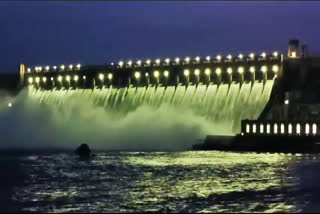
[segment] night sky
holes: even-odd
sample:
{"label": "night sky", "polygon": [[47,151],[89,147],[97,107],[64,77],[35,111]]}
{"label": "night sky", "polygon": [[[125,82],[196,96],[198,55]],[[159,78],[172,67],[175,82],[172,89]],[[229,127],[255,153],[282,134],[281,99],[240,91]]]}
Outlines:
{"label": "night sky", "polygon": [[308,44],[311,51],[320,53],[320,29],[319,25],[320,15],[320,2],[186,2],[75,2],[0,2],[0,71],[17,72],[18,63],[24,63],[28,66],[82,63],[83,64],[105,64],[106,62],[142,58],[197,56],[201,56],[233,53],[233,54],[276,50],[285,51],[289,39],[296,37]]}

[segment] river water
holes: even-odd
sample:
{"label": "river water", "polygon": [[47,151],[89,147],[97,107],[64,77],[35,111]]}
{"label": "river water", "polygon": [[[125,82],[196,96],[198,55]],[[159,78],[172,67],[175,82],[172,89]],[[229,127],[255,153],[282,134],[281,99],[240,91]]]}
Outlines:
{"label": "river water", "polygon": [[237,153],[209,151],[210,152],[189,151],[185,152],[95,152],[95,158],[90,161],[79,161],[77,157],[71,153],[65,152],[42,154],[1,154],[0,163],[3,173],[0,185],[1,189],[0,210],[4,211],[43,212],[175,212],[292,212],[319,211],[318,205],[320,193],[319,155],[258,154],[254,153]]}

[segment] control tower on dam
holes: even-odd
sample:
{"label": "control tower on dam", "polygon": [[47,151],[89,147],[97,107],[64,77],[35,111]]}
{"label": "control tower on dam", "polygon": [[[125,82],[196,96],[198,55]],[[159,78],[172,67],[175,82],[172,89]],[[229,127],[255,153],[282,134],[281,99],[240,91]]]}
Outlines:
{"label": "control tower on dam", "polygon": [[[62,105],[75,97],[81,97],[84,102],[91,102],[106,109],[124,114],[136,109],[140,106],[147,105],[156,109],[165,106],[172,106],[177,109],[187,109],[204,118],[212,124],[213,134],[233,135],[241,132],[241,120],[273,120],[293,118],[299,119],[307,116],[313,118],[318,114],[318,102],[320,98],[314,89],[320,80],[317,71],[320,66],[320,58],[308,56],[305,45],[302,49],[297,40],[290,40],[288,49],[288,53],[284,55],[276,51],[269,53],[264,52],[221,56],[221,55],[201,57],[200,56],[169,59],[170,58],[150,60],[152,59],[121,61],[115,64],[99,65],[69,65],[49,66],[45,65],[33,67],[20,65],[20,87],[27,87],[29,95],[43,103],[51,105]],[[219,133],[213,131],[219,129]]]}

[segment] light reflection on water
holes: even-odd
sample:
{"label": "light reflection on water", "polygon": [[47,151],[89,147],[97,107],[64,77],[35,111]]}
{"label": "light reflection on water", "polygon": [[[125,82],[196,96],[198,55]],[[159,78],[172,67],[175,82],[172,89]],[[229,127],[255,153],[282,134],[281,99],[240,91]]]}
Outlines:
{"label": "light reflection on water", "polygon": [[23,159],[23,167],[28,176],[25,185],[15,191],[15,198],[21,204],[23,211],[55,212],[122,212],[145,211],[176,212],[291,212],[301,211],[306,198],[297,197],[297,180],[292,174],[292,167],[305,159],[318,159],[318,156],[306,156],[275,154],[269,154],[213,152],[148,153],[120,152],[122,153],[98,153],[94,160],[87,162],[79,162],[75,156],[66,154],[60,154],[45,156],[28,156]]}

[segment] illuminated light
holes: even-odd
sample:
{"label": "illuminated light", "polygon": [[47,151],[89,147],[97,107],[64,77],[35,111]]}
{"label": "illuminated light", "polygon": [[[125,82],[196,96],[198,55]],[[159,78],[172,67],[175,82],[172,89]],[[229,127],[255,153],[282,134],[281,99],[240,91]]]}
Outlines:
{"label": "illuminated light", "polygon": [[277,134],[278,132],[278,125],[276,124],[274,124],[274,134]]}
{"label": "illuminated light", "polygon": [[50,78],[52,82],[54,79],[53,77]]}
{"label": "illuminated light", "polygon": [[301,133],[301,127],[299,123],[296,125],[296,133],[299,134]]}
{"label": "illuminated light", "polygon": [[276,65],[275,65],[272,67],[272,71],[276,73],[277,71],[278,73],[279,67]]}
{"label": "illuminated light", "polygon": [[111,73],[108,74],[108,78],[110,81],[113,77],[113,74]]}
{"label": "illuminated light", "polygon": [[250,125],[248,124],[246,124],[246,133],[250,133]]}
{"label": "illuminated light", "polygon": [[31,85],[33,81],[33,79],[34,78],[30,77],[29,76],[28,81]]}
{"label": "illuminated light", "polygon": [[206,70],[205,68],[205,73],[206,75],[210,75],[211,71],[208,67]]}
{"label": "illuminated light", "polygon": [[37,68],[39,68],[39,71],[42,71],[42,67],[41,66]]}
{"label": "illuminated light", "polygon": [[169,64],[170,63],[170,59],[168,58],[166,58],[165,61],[166,64]]}
{"label": "illuminated light", "polygon": [[307,136],[310,132],[310,125],[307,123],[305,126],[305,133]]}
{"label": "illuminated light", "polygon": [[38,67],[36,67],[34,68],[37,73],[38,71]]}
{"label": "illuminated light", "polygon": [[104,78],[104,74],[99,74],[99,79],[102,81]]}
{"label": "illuminated light", "polygon": [[295,51],[291,53],[291,57],[294,58],[298,55],[297,54]]}
{"label": "illuminated light", "polygon": [[149,73],[145,73],[145,76],[148,77],[149,75]]}
{"label": "illuminated light", "polygon": [[57,66],[53,66],[53,69],[56,70],[57,68]]}
{"label": "illuminated light", "polygon": [[180,58],[175,58],[175,61],[178,65],[180,62]]}
{"label": "illuminated light", "polygon": [[275,51],[274,53],[273,51],[273,56],[275,57],[279,57],[277,56],[279,55],[277,51]]}
{"label": "illuminated light", "polygon": [[255,133],[256,133],[256,124],[253,124],[252,128],[252,132]]}
{"label": "illuminated light", "polygon": [[40,78],[38,77],[36,77],[35,80],[36,83],[39,83],[40,82]]}
{"label": "illuminated light", "polygon": [[315,135],[317,132],[317,126],[318,125],[314,124],[312,126],[312,133]]}
{"label": "illuminated light", "polygon": [[59,82],[63,81],[62,80],[62,76],[59,76],[58,79]]}
{"label": "illuminated light", "polygon": [[161,60],[160,59],[156,59],[155,61],[157,65],[160,65]]}
{"label": "illuminated light", "polygon": [[289,100],[287,99],[283,102],[287,105],[289,104]]}
{"label": "illuminated light", "polygon": [[190,72],[187,68],[185,71],[184,69],[184,74],[185,76],[189,76]]}
{"label": "illuminated light", "polygon": [[262,52],[261,55],[262,58],[265,58],[266,57],[266,53],[264,52]]}
{"label": "illuminated light", "polygon": [[210,55],[209,57],[208,55],[206,58],[206,61],[210,61],[211,59]]}
{"label": "illuminated light", "polygon": [[239,54],[238,57],[241,61],[243,58],[243,54]]}
{"label": "illuminated light", "polygon": [[29,68],[27,70],[29,74],[31,71],[31,69]]}
{"label": "illuminated light", "polygon": [[190,61],[190,57],[186,57],[185,60],[186,63],[189,63]]}
{"label": "illuminated light", "polygon": [[140,78],[140,72],[135,72],[135,78],[138,79]]}
{"label": "illuminated light", "polygon": [[84,81],[86,78],[86,76],[83,76]]}
{"label": "illuminated light", "polygon": [[133,63],[130,59],[130,62],[129,60],[127,64],[129,65],[127,66],[132,66],[132,62]]}
{"label": "illuminated light", "polygon": [[249,55],[250,59],[254,59],[255,58],[255,54],[254,53],[250,53]]}
{"label": "illuminated light", "polygon": [[169,76],[169,71],[165,70],[167,71],[164,71],[164,76],[167,77]]}
{"label": "illuminated light", "polygon": [[[81,68],[81,64],[77,64],[76,67],[79,71]],[[113,66],[113,63],[112,64]]]}
{"label": "illuminated light", "polygon": [[79,77],[80,76],[76,75],[74,77],[74,81],[78,81]]}
{"label": "illuminated light", "polygon": [[141,60],[138,60],[137,63],[138,66],[141,66],[142,62]]}
{"label": "illuminated light", "polygon": [[245,133],[241,133],[242,137],[244,134]]}
{"label": "illuminated light", "polygon": [[48,80],[46,79],[48,78],[44,77],[42,78],[43,82],[46,82]]}
{"label": "illuminated light", "polygon": [[45,67],[46,71],[49,71],[50,67],[48,66]]}
{"label": "illuminated light", "polygon": [[264,133],[264,125],[262,124],[260,124],[260,133]]}
{"label": "illuminated light", "polygon": [[289,124],[288,127],[288,134],[292,134],[293,127],[292,124]]}
{"label": "illuminated light", "polygon": [[147,61],[146,59],[146,64],[149,65],[151,64],[151,60],[149,58]]}
{"label": "illuminated light", "polygon": [[195,69],[195,74],[197,77],[200,73],[200,70],[199,69]]}
{"label": "illuminated light", "polygon": [[12,103],[10,101],[8,104],[9,109],[10,108],[12,107]]}
{"label": "illuminated light", "polygon": [[270,124],[267,124],[266,129],[266,133],[269,134],[270,134]]}
{"label": "illuminated light", "polygon": [[239,67],[238,70],[238,71],[241,75],[244,71],[244,68],[243,67]]}
{"label": "illuminated light", "polygon": [[61,65],[60,68],[62,70],[66,69],[65,68],[65,65]]}
{"label": "illuminated light", "polygon": [[255,69],[252,65],[249,69],[250,72],[253,73],[255,72]]}
{"label": "illuminated light", "polygon": [[71,80],[69,79],[71,79],[69,75],[67,77],[66,75],[66,80],[69,81]]}
{"label": "illuminated light", "polygon": [[73,69],[73,65],[69,65],[69,69],[72,70]]}
{"label": "illuminated light", "polygon": [[158,78],[160,74],[159,75],[159,71],[154,71],[154,77]]}
{"label": "illuminated light", "polygon": [[200,57],[198,55],[195,59],[196,62],[200,62]]}
{"label": "illuminated light", "polygon": [[280,130],[281,134],[284,134],[285,132],[285,127],[283,123],[280,125]]}
{"label": "illuminated light", "polygon": [[219,55],[215,58],[219,61],[221,61],[222,58],[221,55]]}
{"label": "illuminated light", "polygon": [[228,68],[227,71],[228,74],[231,74],[232,72],[232,68]]}
{"label": "illuminated light", "polygon": [[229,60],[233,59],[232,58],[232,55],[229,54],[229,56],[228,54],[226,58]]}
{"label": "illuminated light", "polygon": [[219,75],[221,74],[221,68],[217,68],[216,70],[216,74]]}
{"label": "illuminated light", "polygon": [[118,65],[121,67],[123,66],[124,62],[123,61],[119,61]]}
{"label": "illuminated light", "polygon": [[261,70],[264,74],[267,70],[267,67],[266,66],[262,66],[261,69]]}

